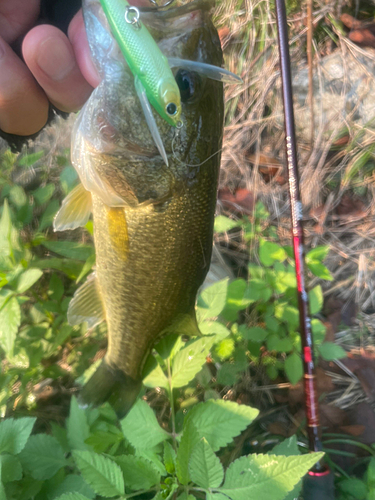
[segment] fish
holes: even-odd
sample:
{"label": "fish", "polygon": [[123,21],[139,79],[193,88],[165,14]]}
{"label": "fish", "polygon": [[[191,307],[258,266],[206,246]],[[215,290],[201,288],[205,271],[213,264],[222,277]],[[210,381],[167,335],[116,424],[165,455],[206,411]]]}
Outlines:
{"label": "fish", "polygon": [[112,34],[117,42],[118,46],[135,78],[134,83],[148,126],[157,147],[167,166],[168,161],[160,134],[152,113],[150,105],[156,110],[159,115],[171,125],[175,127],[182,123],[180,118],[181,110],[181,100],[180,91],[170,67],[178,66],[187,68],[194,65],[194,70],[212,78],[231,83],[242,80],[236,75],[222,68],[196,61],[184,60],[175,57],[168,60],[166,56],[160,49],[147,28],[140,19],[139,9],[131,5],[125,0],[99,0],[106,17]]}
{"label": "fish", "polygon": [[[142,387],[143,369],[153,346],[168,334],[200,335],[195,312],[197,292],[209,269],[213,243],[213,229],[223,132],[224,112],[223,83],[203,76],[191,69],[177,68],[173,72],[181,94],[181,119],[184,125],[176,130],[155,111],[153,115],[162,136],[169,162],[168,167],[156,147],[140,107],[131,72],[116,44],[98,0],[84,0],[83,6],[86,29],[93,59],[102,80],[78,115],[72,133],[71,159],[81,183],[68,194],[54,220],[54,228],[57,232],[85,225],[92,212],[96,255],[96,269],[74,295],[68,308],[68,321],[72,326],[86,321],[90,329],[102,321],[107,321],[108,348],[101,364],[80,391],[80,404],[99,406],[108,400],[120,417],[125,416],[134,403]],[[165,57],[199,62],[221,67],[223,60],[219,37],[211,19],[213,0],[194,0],[182,6],[141,14],[143,20]]]}

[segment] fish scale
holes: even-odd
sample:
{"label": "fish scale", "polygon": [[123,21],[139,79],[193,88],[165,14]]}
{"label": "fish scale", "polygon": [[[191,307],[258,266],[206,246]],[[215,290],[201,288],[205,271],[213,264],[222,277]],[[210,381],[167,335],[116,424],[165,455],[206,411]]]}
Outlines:
{"label": "fish scale", "polygon": [[[109,400],[120,417],[126,414],[134,403],[142,385],[143,368],[153,346],[163,337],[170,334],[200,335],[194,311],[196,296],[209,268],[212,250],[213,228],[223,129],[223,84],[219,81],[201,78],[193,73],[186,72],[186,77],[191,79],[192,96],[181,103],[181,115],[184,125],[174,138],[174,129],[159,116],[155,118],[169,156],[169,167],[156,152],[143,115],[139,111],[139,100],[135,94],[132,75],[127,64],[120,66],[96,0],[85,0],[85,18],[89,43],[97,66],[104,78],[78,116],[72,135],[72,162],[83,184],[69,194],[57,216],[58,229],[70,229],[86,223],[92,206],[96,255],[96,270],[74,295],[68,310],[68,322],[73,325],[86,321],[90,328],[106,319],[108,330],[108,349],[101,364],[80,392],[80,402],[97,405]],[[164,13],[154,12],[143,20],[151,25],[167,57],[191,59],[220,66],[222,62],[220,41],[211,21],[208,9],[213,3],[209,0],[195,0],[186,8],[176,8]],[[74,225],[74,212],[78,216]]]}

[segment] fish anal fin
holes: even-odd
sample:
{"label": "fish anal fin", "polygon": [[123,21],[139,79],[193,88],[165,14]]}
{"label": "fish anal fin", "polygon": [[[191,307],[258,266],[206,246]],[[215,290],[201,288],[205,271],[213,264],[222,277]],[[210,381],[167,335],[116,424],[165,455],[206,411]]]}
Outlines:
{"label": "fish anal fin", "polygon": [[60,209],[55,216],[53,223],[54,230],[57,231],[71,230],[86,224],[90,216],[92,209],[92,202],[91,193],[85,189],[81,183],[80,183],[71,191],[63,201]]}
{"label": "fish anal fin", "polygon": [[105,320],[105,312],[98,285],[95,273],[92,273],[87,279],[85,283],[76,291],[69,305],[67,316],[69,324],[72,326],[87,322],[89,328],[92,328]]}
{"label": "fish anal fin", "polygon": [[174,57],[170,57],[168,61],[171,68],[180,67],[200,74],[204,77],[230,84],[237,83],[243,83],[243,81],[240,77],[229,71],[221,67],[208,64],[197,61],[186,60]]}

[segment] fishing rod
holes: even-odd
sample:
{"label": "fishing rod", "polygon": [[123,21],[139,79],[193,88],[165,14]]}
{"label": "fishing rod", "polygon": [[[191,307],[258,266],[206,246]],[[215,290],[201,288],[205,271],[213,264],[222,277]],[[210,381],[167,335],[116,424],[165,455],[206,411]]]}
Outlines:
{"label": "fishing rod", "polygon": [[[302,207],[299,184],[296,141],[294,120],[293,103],[287,21],[285,4],[284,0],[275,0],[278,35],[279,52],[284,112],[284,120],[289,193],[291,213],[291,228],[295,261],[295,268],[297,283],[297,292],[300,321],[300,329],[304,378],[305,404],[305,409],[307,424],[307,431],[310,451],[317,452],[322,450],[322,445],[320,437],[319,408],[318,403],[311,320],[305,281],[304,250],[304,241],[302,217]],[[319,461],[304,479],[303,490],[303,500],[334,500],[333,474],[323,461]]]}

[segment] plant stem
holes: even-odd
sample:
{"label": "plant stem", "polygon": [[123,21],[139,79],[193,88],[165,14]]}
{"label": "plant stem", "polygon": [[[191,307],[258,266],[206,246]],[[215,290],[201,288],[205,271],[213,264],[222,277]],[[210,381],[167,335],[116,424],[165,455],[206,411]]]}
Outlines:
{"label": "plant stem", "polygon": [[174,401],[173,392],[171,369],[170,358],[168,358],[167,363],[168,378],[169,388],[170,402],[171,410],[172,432],[173,446],[175,451],[177,452],[176,432],[175,419]]}

